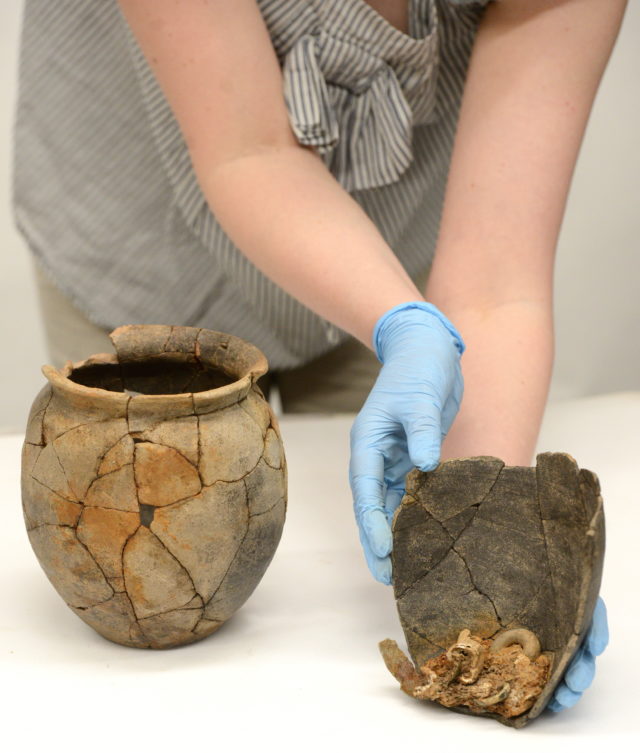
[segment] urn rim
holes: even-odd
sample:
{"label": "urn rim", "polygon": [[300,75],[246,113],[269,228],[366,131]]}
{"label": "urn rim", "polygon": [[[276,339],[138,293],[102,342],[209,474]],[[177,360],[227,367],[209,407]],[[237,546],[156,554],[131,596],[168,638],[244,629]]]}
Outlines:
{"label": "urn rim", "polygon": [[[126,403],[131,400],[149,405],[154,404],[160,405],[182,400],[188,396],[198,403],[199,412],[226,406],[243,399],[260,376],[268,372],[268,362],[264,354],[255,345],[234,335],[204,328],[164,325],[124,325],[108,333],[117,353],[96,353],[78,361],[67,360],[61,368],[46,363],[41,367],[41,371],[50,384],[68,395],[113,403]],[[72,380],[69,375],[85,366],[115,365],[133,361],[140,363],[157,361],[160,355],[174,363],[180,361],[180,355],[195,355],[196,359],[210,367],[226,374],[234,380],[224,385],[197,391],[129,394],[125,391],[113,390],[98,386],[89,386]],[[167,330],[183,340],[170,350],[162,348],[168,341]],[[142,341],[144,345],[141,355],[136,349]],[[183,348],[184,341],[190,342],[192,349]],[[204,342],[199,337],[205,332]]]}

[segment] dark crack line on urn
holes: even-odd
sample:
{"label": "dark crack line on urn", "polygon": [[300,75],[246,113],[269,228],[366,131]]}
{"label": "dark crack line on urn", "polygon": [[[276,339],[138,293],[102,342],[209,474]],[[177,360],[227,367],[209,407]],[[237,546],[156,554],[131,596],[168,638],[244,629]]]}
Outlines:
{"label": "dark crack line on urn", "polygon": [[197,459],[196,468],[200,481],[202,487],[204,487],[204,481],[201,470],[202,449],[201,434],[200,417],[196,411],[195,398],[193,393],[191,393],[194,415],[196,420],[197,438]]}
{"label": "dark crack line on urn", "polygon": [[64,528],[69,528],[75,531],[76,527],[75,525],[66,524],[58,523],[40,523],[36,525],[27,528],[27,533],[40,528],[47,526],[57,527]]}
{"label": "dark crack line on urn", "polygon": [[187,457],[180,449],[174,446],[151,440],[143,440],[141,441],[146,442],[173,450],[185,460],[192,467],[197,471],[199,476],[199,469],[194,462]]}
{"label": "dark crack line on urn", "polygon": [[[574,629],[574,634],[579,635],[581,630],[576,631],[576,625],[583,625],[587,596],[591,586],[591,575],[593,571],[593,564],[589,568],[589,574],[583,573],[579,591],[578,603],[580,606],[575,616]],[[594,539],[596,532],[596,527],[599,519],[602,514],[602,506],[603,502],[602,497],[598,494],[597,507],[594,513],[589,519],[588,527],[584,535],[586,541],[590,540],[589,548],[593,546]]]}
{"label": "dark crack line on urn", "polygon": [[[124,540],[120,554],[120,558],[122,573],[124,588],[124,593],[126,594],[131,606],[136,622],[138,622],[139,618],[135,608],[135,606],[128,593],[126,580],[124,558],[124,552],[128,543],[133,536],[137,533],[141,526],[140,525]],[[147,636],[145,634],[145,639],[149,640]]]}
{"label": "dark crack line on urn", "polygon": [[267,438],[269,435],[269,430],[272,430],[277,442],[279,435],[279,433],[273,425],[271,417],[269,423],[264,433],[263,440],[263,452],[262,457],[264,460],[266,465],[274,470],[282,470],[284,463],[284,450],[281,445],[281,461],[279,466],[274,466],[269,463],[266,456],[267,448]]}
{"label": "dark crack line on urn", "polygon": [[90,426],[117,421],[124,417],[111,417],[104,419],[98,419],[91,421],[84,421],[65,430],[52,439],[51,443],[55,442],[66,435],[68,433],[84,426]]}
{"label": "dark crack line on urn", "polygon": [[245,480],[243,483],[245,490],[245,499],[247,510],[247,524],[245,532],[237,547],[235,552],[217,587],[209,599],[204,604],[205,608],[213,600],[223,584],[239,553],[249,532],[251,515],[249,504],[249,495]]}
{"label": "dark crack line on urn", "polygon": [[75,610],[84,611],[89,610],[87,609],[92,609],[98,606],[106,603],[112,600],[118,592],[114,591],[112,595],[102,601],[96,602],[87,606],[78,606],[70,604],[66,602],[69,607]]}
{"label": "dark crack line on urn", "polygon": [[[129,410],[130,412],[130,405],[133,395],[128,395],[127,401],[125,405],[125,418],[127,426],[127,430],[133,441],[133,434],[131,428]],[[122,365],[118,360],[121,374],[121,379],[123,386],[123,390],[125,385],[124,379]]]}
{"label": "dark crack line on urn", "polygon": [[546,532],[545,527],[545,520],[542,516],[542,504],[540,498],[540,489],[537,476],[537,465],[536,467],[536,500],[538,504],[539,511],[541,518],[541,523],[544,547],[547,564],[547,572],[549,573],[551,588],[553,595],[553,606],[552,613],[554,617],[554,634],[555,638],[554,642],[557,642],[559,633],[558,626],[558,600],[552,571]]}
{"label": "dark crack line on urn", "polygon": [[[122,593],[127,600],[131,608],[131,611],[134,617],[135,625],[140,631],[144,639],[148,643],[145,647],[150,648],[152,644],[151,640],[145,632],[143,627],[140,623],[139,619],[137,615],[132,601],[126,589],[126,584],[123,591],[118,593]],[[129,637],[131,641],[135,641],[135,637],[132,637],[132,633],[133,625],[129,624]],[[124,582],[124,576],[123,579]]]}
{"label": "dark crack line on urn", "polygon": [[43,446],[47,444],[44,436],[45,432],[45,426],[46,414],[52,400],[53,396],[53,389],[50,387],[49,396],[46,404],[42,410],[42,416],[40,430],[41,439],[41,443]]}
{"label": "dark crack line on urn", "polygon": [[[84,494],[85,499],[88,494],[90,489],[97,480],[105,476],[112,472],[100,475],[99,468],[105,457],[123,438],[127,436],[126,432],[119,437],[115,443],[104,450],[97,458],[94,463],[93,473],[93,477]],[[71,486],[67,477],[66,472],[58,456],[54,443],[61,437],[73,429],[69,429],[61,434],[52,441],[52,449],[56,456],[61,467],[70,490],[73,493]],[[109,422],[121,419],[107,419],[89,422],[85,422],[75,427],[85,426]],[[121,469],[117,468],[116,471]],[[85,503],[81,501],[83,505]],[[123,466],[128,464],[123,464]]]}
{"label": "dark crack line on urn", "polygon": [[475,581],[471,571],[465,559],[459,551],[452,545],[451,549],[457,554],[464,565],[467,571],[470,580],[477,593],[486,598],[490,603],[495,613],[496,619],[500,625],[504,626],[495,604],[489,595],[482,591]]}
{"label": "dark crack line on urn", "polygon": [[[125,431],[113,444],[104,450],[102,454],[98,457],[95,468],[95,476],[94,481],[98,478],[103,477],[120,469],[118,468],[103,474],[99,474],[99,469],[107,454],[113,450],[125,437],[129,436],[128,431]],[[119,467],[123,467],[129,463],[126,463]]]}
{"label": "dark crack line on urn", "polygon": [[83,547],[96,566],[100,571],[106,583],[112,592],[111,599],[116,592],[112,586],[102,566],[100,565],[91,551],[86,545],[79,537],[78,534],[77,529],[74,528],[75,538],[79,545]]}
{"label": "dark crack line on urn", "polygon": [[475,511],[472,518],[466,523],[464,527],[456,538],[458,538],[474,520],[478,510],[481,503],[479,502],[468,506],[468,507],[446,518],[439,522],[443,525],[448,522],[452,520],[467,510],[475,507]]}
{"label": "dark crack line on urn", "polygon": [[550,580],[550,573],[547,571],[542,578],[535,592],[532,596],[520,610],[514,615],[510,621],[510,623],[516,623],[519,619],[522,614],[535,602],[546,583]]}
{"label": "dark crack line on urn", "polygon": [[82,500],[72,499],[63,495],[58,491],[48,486],[41,481],[32,474],[29,475],[31,479],[59,497],[63,500],[70,503],[83,505],[84,504]]}
{"label": "dark crack line on urn", "polygon": [[84,501],[75,499],[70,499],[61,494],[60,492],[53,489],[45,484],[40,480],[31,474],[30,473],[30,478],[35,482],[60,498],[62,501],[77,505],[84,506]]}
{"label": "dark crack line on urn", "polygon": [[433,645],[438,647],[445,651],[447,650],[448,646],[443,646],[422,632],[414,626],[410,626],[409,629],[415,634],[422,639],[427,641]]}
{"label": "dark crack line on urn", "polygon": [[[236,405],[242,409],[245,414],[251,418],[251,419],[256,425],[259,428],[263,438],[263,444],[266,444],[266,438],[268,430],[271,426],[271,418],[268,426],[264,430],[261,424],[256,418],[253,414],[253,411],[245,405],[248,403],[248,392],[247,395],[237,402]],[[263,450],[263,456],[264,454],[264,448]]]}
{"label": "dark crack line on urn", "polygon": [[[455,545],[460,538],[473,523],[481,503],[474,503],[471,507],[475,507],[476,511],[474,514],[455,537],[447,530],[444,524],[448,521],[460,514],[463,510],[446,519],[439,521],[433,514],[423,507],[430,518],[440,526],[442,533],[450,539],[450,543],[449,547],[442,556],[425,571],[423,572],[396,597],[396,599],[402,598],[425,577],[443,562],[452,550],[460,556],[459,552],[455,549]],[[411,499],[415,499],[416,503],[420,504],[418,499],[411,497]],[[474,583],[474,590],[477,590]]]}
{"label": "dark crack line on urn", "polygon": [[107,510],[124,513],[138,515],[138,510],[133,510],[125,509],[114,507],[110,507],[105,505],[85,504],[82,509],[89,509],[87,510],[98,509]]}
{"label": "dark crack line on urn", "polygon": [[[113,470],[101,475],[96,475],[92,480],[86,490],[85,495],[85,500],[90,492],[93,486],[102,479],[106,478],[111,475],[120,471],[124,468],[130,465],[133,466],[133,460],[132,462],[123,464],[119,467]],[[92,506],[98,506],[96,505],[89,505]]]}
{"label": "dark crack line on urn", "polygon": [[192,384],[197,381],[205,370],[200,360],[196,360],[192,374],[188,376],[186,380],[182,385],[179,391],[184,394],[191,394],[193,397],[193,392],[191,389]]}
{"label": "dark crack line on urn", "polygon": [[[438,567],[449,555],[455,542],[454,538],[447,532],[439,521],[435,521],[440,524],[444,534],[450,538],[450,543],[444,554],[439,559],[423,572],[399,594],[394,597],[398,600],[404,597],[409,591],[417,586],[421,581]],[[433,521],[437,519],[432,517]]]}
{"label": "dark crack line on urn", "polygon": [[174,332],[174,326],[170,324],[170,328],[169,333],[163,345],[162,344],[162,349],[160,352],[164,353],[167,352],[167,348],[168,344],[172,337]]}
{"label": "dark crack line on urn", "polygon": [[194,598],[193,596],[190,600],[185,603],[185,605],[173,608],[159,612],[155,612],[139,619],[145,620],[152,619],[161,616],[169,614],[173,612],[192,611],[203,610],[205,605],[192,606],[190,607],[186,605]]}
{"label": "dark crack line on urn", "polygon": [[256,469],[263,457],[261,454],[254,466],[241,476],[236,479],[217,479],[210,484],[203,484],[202,488],[205,489],[211,488],[213,486],[218,483],[223,483],[230,484],[237,483],[244,480],[248,476]]}
{"label": "dark crack line on urn", "polygon": [[280,497],[274,504],[267,509],[260,511],[261,512],[250,513],[249,518],[257,517],[271,512],[281,503],[285,502],[285,497]]}
{"label": "dark crack line on urn", "polygon": [[502,473],[505,467],[504,464],[499,470],[494,480],[489,489],[477,505],[478,505],[478,510],[483,503],[486,502],[492,493],[494,488],[500,479]]}
{"label": "dark crack line on urn", "polygon": [[54,455],[61,469],[69,490],[73,497],[72,501],[80,501],[75,494],[75,491],[72,486],[67,476],[66,471],[58,455],[57,451],[55,447],[54,442],[51,442],[51,448]]}
{"label": "dark crack line on urn", "polygon": [[192,575],[188,569],[179,559],[167,546],[157,534],[153,530],[151,532],[156,538],[173,559],[183,568],[188,577],[194,592],[194,594],[200,597],[204,604],[204,597],[200,594],[195,586]]}
{"label": "dark crack line on urn", "polygon": [[133,471],[132,475],[135,489],[136,501],[138,505],[138,510],[141,503],[140,500],[140,490],[139,483],[137,478],[136,469],[136,463],[137,443],[141,440],[131,437],[134,443],[133,452]]}
{"label": "dark crack line on urn", "polygon": [[194,340],[194,345],[193,354],[195,358],[197,363],[199,364],[200,368],[204,370],[205,366],[203,364],[201,358],[201,345],[199,341],[199,338],[204,328],[198,328]]}
{"label": "dark crack line on urn", "polygon": [[197,634],[198,629],[200,625],[203,621],[214,623],[218,625],[223,624],[224,620],[219,620],[207,618],[202,615],[198,621],[191,631],[192,633]]}

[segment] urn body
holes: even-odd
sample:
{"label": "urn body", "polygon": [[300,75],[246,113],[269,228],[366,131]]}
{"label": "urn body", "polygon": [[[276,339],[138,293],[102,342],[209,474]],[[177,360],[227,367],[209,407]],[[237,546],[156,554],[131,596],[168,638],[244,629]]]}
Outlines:
{"label": "urn body", "polygon": [[255,381],[267,370],[267,361],[258,349],[234,336],[201,328],[153,325],[128,325],[114,330],[110,336],[117,354],[97,354],[59,370],[43,366],[48,382],[35,399],[30,412],[22,455],[22,506],[30,543],[49,580],[70,608],[105,638],[130,647],[167,648],[199,640],[217,630],[251,595],[274,556],[283,529],[287,502],[287,467],[277,420]]}

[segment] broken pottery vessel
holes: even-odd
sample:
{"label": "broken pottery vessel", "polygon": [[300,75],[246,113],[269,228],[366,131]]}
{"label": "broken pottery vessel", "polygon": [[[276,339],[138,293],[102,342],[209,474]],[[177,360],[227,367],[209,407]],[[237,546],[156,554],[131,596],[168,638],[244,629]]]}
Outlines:
{"label": "broken pottery vessel", "polygon": [[497,457],[478,457],[445,461],[432,472],[411,471],[407,477],[405,495],[394,516],[392,561],[395,600],[412,663],[392,640],[381,641],[380,648],[386,664],[405,692],[416,698],[438,702],[458,712],[488,716],[512,727],[522,727],[542,712],[588,629],[600,587],[605,545],[603,505],[597,475],[579,467],[567,453],[539,453],[536,467],[507,466]]}
{"label": "broken pottery vessel", "polygon": [[191,643],[213,633],[246,601],[264,574],[280,540],[286,514],[286,463],[277,420],[255,381],[268,370],[266,358],[256,347],[232,335],[188,326],[134,325],[119,327],[109,334],[118,354],[98,354],[76,363],[68,361],[60,371],[47,364],[41,369],[48,380],[31,407],[22,456],[22,504],[30,543],[49,580],[72,610],[105,638],[127,646],[160,649]]}

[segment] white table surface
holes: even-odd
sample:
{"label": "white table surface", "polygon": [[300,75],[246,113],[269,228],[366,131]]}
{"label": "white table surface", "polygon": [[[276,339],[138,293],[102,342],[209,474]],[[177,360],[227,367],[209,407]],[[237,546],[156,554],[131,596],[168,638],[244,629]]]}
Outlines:
{"label": "white table surface", "polygon": [[609,648],[598,660],[595,682],[576,706],[557,715],[549,712],[519,731],[490,720],[465,716],[406,697],[385,667],[376,644],[389,636],[405,647],[391,588],[379,584],[369,575],[358,540],[347,477],[349,430],[353,416],[283,416],[280,420],[289,467],[289,507],[283,537],[270,568],[244,607],[216,633],[190,646],[161,651],[126,648],[103,639],[69,609],[48,582],[31,549],[22,518],[19,482],[22,435],[0,436],[0,479],[3,503],[0,507],[0,600],[1,662],[0,746],[8,753],[43,750],[87,751],[267,751],[271,750],[446,751],[520,751],[601,749],[615,740],[634,748],[640,741],[640,604],[640,507],[637,488],[640,451],[640,392],[625,392],[548,405],[538,449],[568,452],[600,477],[605,505],[607,544],[602,590],[608,608],[611,637]]}

